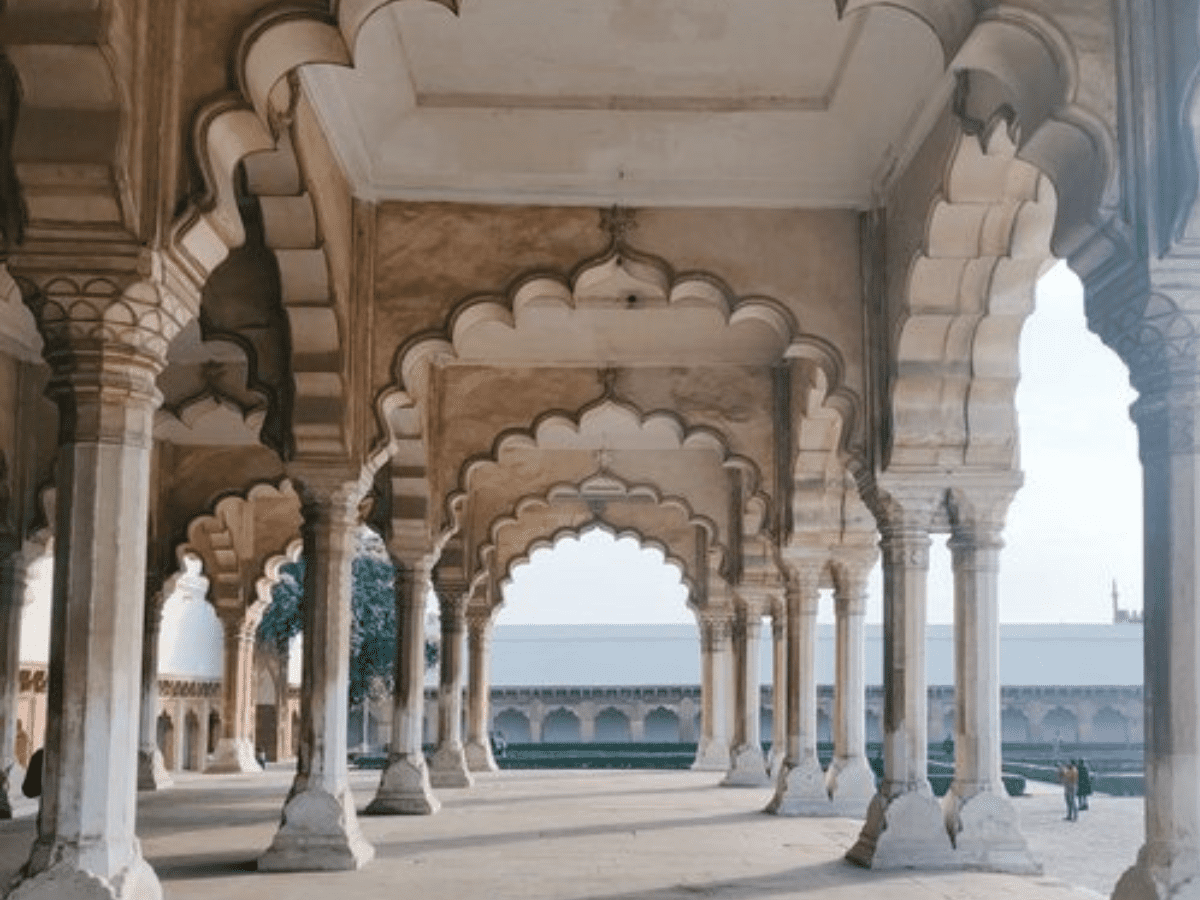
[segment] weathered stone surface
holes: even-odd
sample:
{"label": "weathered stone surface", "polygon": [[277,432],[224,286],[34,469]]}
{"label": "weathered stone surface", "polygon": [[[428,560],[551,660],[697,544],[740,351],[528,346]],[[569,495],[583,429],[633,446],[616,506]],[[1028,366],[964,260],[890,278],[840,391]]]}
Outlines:
{"label": "weathered stone surface", "polygon": [[11,900],[162,900],[163,895],[160,883],[150,866],[138,855],[128,867],[111,879],[104,879],[66,863],[58,864],[21,883],[13,892],[6,896]]}
{"label": "weathered stone surface", "polygon": [[374,849],[363,838],[358,826],[353,797],[347,787],[337,797],[319,788],[310,788],[294,793],[284,806],[281,825],[270,847],[258,861],[259,871],[334,871],[360,868],[374,858]]}
{"label": "weathered stone surface", "polygon": [[437,812],[442,807],[432,791],[429,775],[423,756],[417,757],[406,754],[392,754],[389,758],[381,775],[380,783],[375,796],[364,812],[369,815],[428,815]]}
{"label": "weathered stone surface", "polygon": [[858,758],[850,760],[832,760],[826,780],[831,802],[836,815],[858,818],[865,818],[870,803],[876,792],[876,778],[865,758]]}
{"label": "weathered stone surface", "polygon": [[777,783],[775,793],[764,811],[781,816],[830,816],[838,814],[831,805],[824,773],[815,755],[802,758],[797,764],[785,762]]}
{"label": "weathered stone surface", "polygon": [[907,791],[889,799],[878,793],[871,802],[863,829],[856,843],[845,857],[852,862],[873,869],[923,868],[927,869],[952,868],[960,864],[956,858],[946,829],[940,805],[927,787],[923,790]]}
{"label": "weathered stone surface", "polygon": [[138,775],[137,782],[138,790],[158,790],[171,786],[174,782],[165,766],[162,754],[157,748],[148,753],[144,748],[139,748],[138,755]]}
{"label": "weathered stone surface", "polygon": [[430,783],[433,787],[460,788],[471,787],[474,783],[469,770],[464,748],[460,745],[440,747],[430,759],[429,766]]}
{"label": "weathered stone surface", "polygon": [[249,738],[232,738],[222,737],[218,742],[212,762],[205,771],[212,774],[235,773],[258,773],[263,771],[256,758],[254,748]]}
{"label": "weathered stone surface", "polygon": [[746,745],[732,750],[730,766],[725,778],[721,782],[721,786],[736,787],[760,787],[770,784],[764,757],[761,748],[751,745]]}
{"label": "weathered stone surface", "polygon": [[1019,815],[1009,796],[984,791],[962,802],[950,792],[943,799],[946,824],[960,865],[987,870],[1027,874],[1041,873],[1042,866],[1034,857],[1025,838],[1021,833]]}

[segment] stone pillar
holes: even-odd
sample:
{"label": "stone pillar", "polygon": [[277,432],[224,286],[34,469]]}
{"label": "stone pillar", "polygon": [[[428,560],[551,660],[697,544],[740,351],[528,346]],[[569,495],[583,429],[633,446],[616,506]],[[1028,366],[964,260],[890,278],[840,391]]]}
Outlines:
{"label": "stone pillar", "polygon": [[530,733],[530,739],[531,743],[541,743],[545,711],[539,703],[531,708],[529,713]]}
{"label": "stone pillar", "polygon": [[786,622],[786,600],[772,603],[771,613],[773,678],[772,683],[772,745],[768,767],[769,777],[773,783],[777,780],[787,756],[788,713],[787,708],[787,666],[788,652]]}
{"label": "stone pillar", "polygon": [[16,777],[22,770],[15,756],[16,730],[18,715],[21,625],[27,570],[19,536],[0,525],[0,627],[3,631],[0,635],[0,819],[12,819],[10,794],[20,792],[20,779]]}
{"label": "stone pillar", "polygon": [[[164,599],[160,591],[156,591],[145,600],[145,627],[142,650],[140,728],[140,744],[138,752],[138,781],[137,786],[139,790],[158,790],[174,784],[165,766],[158,742],[159,689],[158,684],[158,647]],[[183,731],[181,722],[176,731]]]}
{"label": "stone pillar", "polygon": [[469,586],[461,583],[440,581],[436,584],[440,603],[441,646],[438,695],[438,744],[429,766],[432,787],[460,788],[473,786],[473,779],[468,769],[462,737],[463,687],[463,645],[466,628],[466,610],[469,597]]}
{"label": "stone pillar", "polygon": [[728,726],[730,701],[729,691],[730,647],[732,624],[732,612],[725,610],[706,610],[699,614],[701,654],[701,732],[696,758],[691,769],[705,771],[727,771],[730,759]]}
{"label": "stone pillar", "polygon": [[579,721],[580,729],[580,738],[581,742],[593,742],[595,739],[595,719],[596,711],[594,705],[590,704],[583,704],[575,710]]}
{"label": "stone pillar", "polygon": [[[1132,382],[1142,395],[1133,406],[1143,469],[1144,537],[1145,839],[1134,865],[1121,876],[1114,890],[1113,900],[1162,900],[1200,895],[1200,695],[1200,613],[1200,434],[1200,360],[1194,339],[1200,316],[1184,317],[1165,297],[1155,296],[1149,300],[1160,320],[1141,324],[1140,341],[1153,333],[1164,346],[1146,348],[1146,360],[1133,359]],[[1190,302],[1200,306],[1200,298],[1188,298]]]}
{"label": "stone pillar", "polygon": [[774,795],[767,808],[770,813],[787,816],[833,815],[833,811],[817,751],[816,621],[819,601],[819,582],[823,561],[790,562],[787,582],[788,680],[788,740],[787,755],[777,781]]}
{"label": "stone pillar", "polygon": [[929,560],[928,511],[923,515],[897,509],[883,526],[881,544],[884,562],[884,778],[868,809],[867,819],[854,847],[846,855],[853,862],[872,868],[930,868],[954,866],[953,852],[940,806],[927,779],[927,688],[925,676],[926,597]]}
{"label": "stone pillar", "polygon": [[877,789],[875,776],[867,760],[865,749],[865,613],[869,564],[839,564],[835,599],[836,631],[834,709],[833,723],[834,755],[827,773],[827,785],[837,815],[863,818]]}
{"label": "stone pillar", "polygon": [[735,713],[733,743],[730,753],[730,767],[722,783],[726,786],[759,787],[769,784],[760,738],[760,701],[759,651],[761,622],[761,610],[755,602],[739,598],[735,612],[732,633],[734,672],[734,705]]}
{"label": "stone pillar", "polygon": [[253,656],[258,617],[249,617],[244,606],[240,602],[236,608],[217,607],[224,634],[222,689],[221,733],[212,762],[207,769],[207,773],[257,773],[263,771],[257,762],[253,740]]}
{"label": "stone pillar", "polygon": [[[955,687],[955,777],[942,803],[947,828],[961,864],[996,871],[1036,873],[1041,871],[1020,831],[1018,815],[1004,787],[1001,776],[1000,650],[998,581],[1002,526],[986,519],[971,526],[957,525],[950,541],[954,573]],[[1006,510],[1011,492],[1006,491],[996,504]],[[985,498],[972,497],[976,505]]]}
{"label": "stone pillar", "polygon": [[260,871],[348,870],[362,867],[374,857],[374,851],[358,829],[355,802],[349,787],[347,753],[349,654],[352,617],[352,566],[359,523],[357,483],[331,480],[329,467],[300,472],[296,480],[302,503],[305,576],[303,607],[303,652],[300,751],[295,779],[282,813],[282,821],[272,844],[257,863]]}
{"label": "stone pillar", "polygon": [[[32,282],[11,259],[12,269],[39,321],[52,374],[49,392],[60,408],[54,579],[43,786],[37,838],[10,896],[19,900],[162,897],[157,877],[144,860],[136,836],[138,726],[153,418],[161,399],[154,382],[165,363],[167,345],[192,312],[152,283],[131,280],[128,271],[98,276],[39,272]],[[37,266],[44,258],[31,256],[27,261]]]}
{"label": "stone pillar", "polygon": [[476,607],[467,609],[468,647],[468,664],[469,676],[467,696],[468,715],[465,753],[470,772],[493,772],[499,770],[492,753],[490,735],[490,682],[489,659],[493,611],[489,608]]}
{"label": "stone pillar", "polygon": [[424,642],[425,597],[429,581],[429,561],[423,558],[395,560],[396,576],[396,601],[397,649],[393,696],[393,706],[388,758],[375,796],[365,812],[372,815],[417,815],[432,814],[440,808],[440,803],[433,794],[423,749],[425,651]]}

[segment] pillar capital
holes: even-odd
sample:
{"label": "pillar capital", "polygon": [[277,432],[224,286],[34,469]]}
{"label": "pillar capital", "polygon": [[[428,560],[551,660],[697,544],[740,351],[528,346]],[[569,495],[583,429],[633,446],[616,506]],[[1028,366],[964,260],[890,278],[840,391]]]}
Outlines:
{"label": "pillar capital", "polygon": [[484,606],[477,604],[468,604],[465,611],[466,622],[470,633],[472,637],[483,637],[490,631],[495,618],[496,610],[489,606]]}
{"label": "pillar capital", "polygon": [[698,612],[698,622],[700,626],[702,649],[709,652],[724,649],[732,638],[735,614],[732,609],[722,608],[720,609],[706,609]]}
{"label": "pillar capital", "polygon": [[788,600],[788,614],[808,615],[816,613],[819,602],[821,578],[828,561],[826,556],[819,557],[790,555],[785,558],[786,582],[786,592]]}
{"label": "pillar capital", "polygon": [[355,529],[361,522],[361,505],[365,495],[361,481],[354,479],[345,465],[329,465],[305,460],[288,465],[288,474],[300,498],[302,515],[306,523],[326,522],[332,525]]}

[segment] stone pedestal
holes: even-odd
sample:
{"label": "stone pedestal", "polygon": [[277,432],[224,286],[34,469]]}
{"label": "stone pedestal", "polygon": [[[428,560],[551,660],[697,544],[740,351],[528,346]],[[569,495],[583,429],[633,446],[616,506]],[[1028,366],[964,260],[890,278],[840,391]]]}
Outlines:
{"label": "stone pedestal", "polygon": [[121,288],[125,276],[79,279],[55,273],[38,280],[43,289],[17,274],[27,300],[38,315],[53,376],[49,391],[60,413],[55,542],[55,570],[49,663],[43,788],[37,838],[9,896],[21,900],[76,900],[80,898],[159,900],[162,891],[135,838],[142,646],[153,416],[161,399],[154,382],[164,363],[167,344],[188,316],[186,310],[154,285],[140,281]]}
{"label": "stone pedestal", "polygon": [[396,597],[397,651],[390,750],[374,799],[365,810],[370,815],[423,815],[435,813],[441,806],[433,793],[422,747],[424,691],[424,615],[425,593],[428,582],[428,562],[423,559],[396,559]]}
{"label": "stone pedestal", "polygon": [[160,592],[156,591],[146,598],[145,625],[142,652],[140,725],[137,785],[139,790],[157,790],[170,786],[173,782],[165,767],[157,739],[158,713],[158,649],[163,599]]}
{"label": "stone pedestal", "polygon": [[732,628],[732,611],[705,611],[698,616],[701,635],[701,731],[696,758],[691,768],[698,771],[727,771],[730,764],[730,742],[727,727],[729,720],[731,659],[730,645]]}
{"label": "stone pedestal", "polygon": [[733,645],[735,701],[735,727],[733,745],[730,752],[730,766],[721,785],[733,787],[761,787],[770,784],[759,738],[760,722],[759,646],[761,622],[761,611],[754,603],[740,599],[733,626]]}
{"label": "stone pedestal", "polygon": [[787,754],[776,783],[775,793],[767,807],[766,812],[786,816],[833,815],[825,780],[817,752],[816,620],[818,608],[820,563],[810,562],[791,566],[787,583],[788,675],[788,741]]}
{"label": "stone pedestal", "polygon": [[871,868],[939,868],[957,865],[938,800],[933,796],[927,777],[927,687],[925,677],[926,590],[929,540],[927,526],[933,500],[929,498],[923,507],[905,517],[900,509],[894,510],[895,520],[885,523],[881,545],[884,553],[884,745],[885,777],[869,807],[866,821],[857,842],[846,855],[850,861]]}
{"label": "stone pedestal", "polygon": [[977,490],[966,495],[976,521],[969,525],[958,524],[950,542],[955,580],[955,636],[956,702],[955,777],[942,803],[947,829],[961,865],[995,871],[1034,873],[1042,871],[1019,828],[1019,817],[1003,785],[1001,774],[1001,739],[998,585],[999,554],[1003,544],[999,535],[1003,515],[1015,486],[1007,489]]}
{"label": "stone pedestal", "polygon": [[865,631],[866,579],[871,566],[865,562],[854,566],[840,565],[836,596],[836,624],[834,729],[834,754],[827,772],[827,786],[833,806],[838,815],[863,819],[876,789],[876,780],[865,755],[865,662],[864,655]]}
{"label": "stone pedestal", "polygon": [[491,772],[499,770],[492,753],[489,730],[490,716],[490,699],[489,652],[492,617],[492,609],[484,607],[467,607],[468,647],[467,731],[465,751],[468,769],[472,772]]}
{"label": "stone pedestal", "polygon": [[304,555],[306,561],[300,747],[296,777],[282,813],[282,821],[271,845],[257,863],[261,871],[343,870],[360,868],[373,858],[374,851],[361,834],[348,781],[347,746],[349,659],[351,621],[351,570],[358,519],[358,494],[355,485],[347,480],[329,482],[329,466],[315,470],[301,469],[296,479],[302,500]]}
{"label": "stone pedestal", "polygon": [[441,646],[438,697],[438,745],[429,763],[432,787],[465,788],[473,785],[473,779],[468,769],[461,733],[463,673],[462,660],[469,586],[463,583],[440,580],[436,582],[440,604]]}
{"label": "stone pedestal", "polygon": [[253,661],[254,639],[259,617],[248,617],[243,598],[238,594],[234,599],[233,606],[217,605],[224,633],[221,734],[212,761],[205,771],[211,774],[240,773],[258,773],[263,771],[257,761],[252,739],[253,725],[251,714],[253,707]]}

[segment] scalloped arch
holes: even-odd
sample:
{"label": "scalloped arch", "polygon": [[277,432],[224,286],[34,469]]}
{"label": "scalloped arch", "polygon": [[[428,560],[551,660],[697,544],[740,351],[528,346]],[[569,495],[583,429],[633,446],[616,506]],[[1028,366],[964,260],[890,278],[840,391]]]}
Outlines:
{"label": "scalloped arch", "polygon": [[503,465],[501,458],[508,450],[527,449],[548,449],[550,437],[561,447],[571,440],[591,449],[604,448],[605,423],[618,421],[629,429],[623,433],[638,433],[646,449],[703,449],[717,454],[723,467],[740,471],[744,475],[748,507],[755,503],[764,512],[760,519],[765,522],[772,502],[759,488],[762,478],[753,460],[730,452],[727,442],[719,432],[707,427],[689,427],[685,420],[674,412],[657,411],[645,414],[632,405],[605,395],[583,407],[574,415],[560,411],[542,413],[527,429],[509,429],[497,436],[489,452],[468,459],[461,468],[457,488],[446,497],[446,511],[454,532],[462,528],[462,517],[473,476],[485,467]]}
{"label": "scalloped arch", "polygon": [[[558,483],[542,493],[526,495],[515,502],[508,513],[496,517],[488,527],[489,541],[477,549],[481,570],[487,571],[497,559],[496,555],[501,542],[501,532],[511,528],[524,529],[536,536],[537,528],[531,528],[527,519],[562,511],[562,504],[574,503],[587,508],[589,484],[603,478],[606,497],[614,501],[648,501],[665,513],[675,515],[681,523],[699,529],[706,537],[706,558],[708,549],[716,550],[719,555],[725,551],[719,542],[717,525],[706,517],[695,512],[684,498],[662,494],[654,485],[630,482],[612,475],[602,475],[585,479],[579,483]],[[665,558],[680,569],[682,578],[692,594],[703,581],[703,573],[697,571],[695,559],[689,562],[682,550],[671,552],[668,539],[659,534],[651,534]],[[589,511],[591,517],[587,523],[571,526],[583,532],[594,525],[603,525],[610,531],[623,529],[637,531],[645,537],[641,529],[627,523],[609,522],[593,511]],[[511,572],[515,565],[511,558],[505,565],[504,580],[511,581]],[[531,550],[517,551],[527,558]]]}
{"label": "scalloped arch", "polygon": [[[634,528],[613,527],[599,519],[582,525],[569,525],[556,529],[549,534],[533,537],[521,553],[512,557],[506,567],[506,574],[499,580],[501,585],[511,583],[513,570],[518,566],[530,563],[532,554],[540,549],[553,550],[559,541],[569,538],[578,538],[591,531],[603,531],[617,540],[628,537],[634,540],[644,549],[654,549],[663,555],[664,563],[679,569],[681,580],[688,589],[689,594],[686,602],[689,609],[696,610],[695,584],[689,575],[685,564],[671,554],[670,549],[655,538],[644,534]],[[502,592],[497,592],[500,598],[492,601],[497,609],[502,605]]]}

